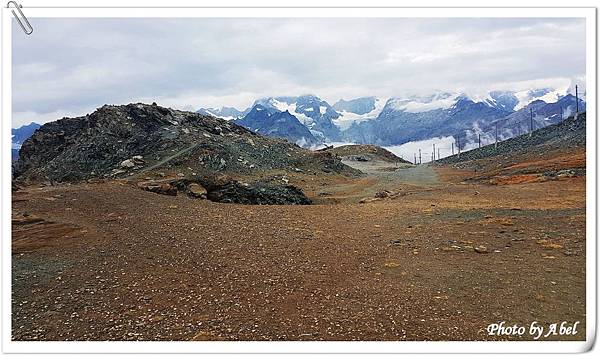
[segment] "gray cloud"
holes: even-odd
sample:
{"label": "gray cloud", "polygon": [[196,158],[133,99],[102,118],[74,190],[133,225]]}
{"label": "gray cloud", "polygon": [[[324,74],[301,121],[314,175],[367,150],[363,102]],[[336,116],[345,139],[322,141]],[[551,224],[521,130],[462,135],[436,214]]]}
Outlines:
{"label": "gray cloud", "polygon": [[533,85],[568,86],[574,80],[585,81],[585,19],[552,18],[538,19],[525,18],[369,19],[344,18],[282,19],[271,18],[249,19],[220,18],[208,19],[92,19],[36,18],[34,36],[25,37],[13,21],[13,127],[32,121],[44,122],[66,115],[84,114],[106,103],[117,104],[135,101],[146,101],[183,109],[196,109],[201,106],[235,105],[242,109],[259,96],[313,93],[331,101],[365,95],[386,97],[443,90],[477,92],[499,89],[525,89]]}

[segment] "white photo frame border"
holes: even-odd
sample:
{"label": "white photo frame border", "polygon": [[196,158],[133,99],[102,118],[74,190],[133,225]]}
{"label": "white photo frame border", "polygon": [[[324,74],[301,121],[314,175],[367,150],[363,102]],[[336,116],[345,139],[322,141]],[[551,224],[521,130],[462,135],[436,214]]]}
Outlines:
{"label": "white photo frame border", "polygon": [[[353,341],[198,341],[194,342],[160,341],[109,342],[103,341],[11,341],[11,219],[11,180],[10,131],[12,119],[12,26],[13,16],[10,9],[2,8],[1,20],[2,38],[2,72],[1,175],[2,287],[2,351],[10,353],[247,353],[428,353],[459,352],[463,353],[484,352],[491,350],[496,353],[524,352],[533,353],[562,353],[581,352],[591,349],[595,340],[597,316],[596,253],[597,212],[596,207],[596,97],[596,13],[594,8],[411,8],[327,7],[315,12],[315,8],[304,7],[266,8],[237,7],[183,8],[93,8],[54,8],[29,7],[22,9],[35,29],[35,17],[60,18],[72,17],[83,18],[222,18],[266,18],[270,17],[319,18],[336,17],[359,18],[448,18],[505,17],[562,18],[577,17],[586,19],[586,90],[588,118],[586,135],[586,341]],[[23,42],[28,37],[23,33]]]}

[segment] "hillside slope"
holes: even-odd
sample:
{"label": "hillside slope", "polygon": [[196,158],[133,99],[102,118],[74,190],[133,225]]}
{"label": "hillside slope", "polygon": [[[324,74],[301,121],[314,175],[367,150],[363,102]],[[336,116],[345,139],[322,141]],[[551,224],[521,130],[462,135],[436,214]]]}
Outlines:
{"label": "hillside slope", "polygon": [[498,143],[497,147],[493,144],[444,158],[434,164],[439,165],[450,165],[457,168],[469,170],[477,173],[473,179],[482,180],[488,180],[493,183],[523,182],[585,175],[586,165],[585,155],[586,147],[586,114],[585,111],[576,117],[572,116],[556,124],[534,131],[530,137],[527,133]]}
{"label": "hillside slope", "polygon": [[175,173],[181,177],[227,174],[234,176],[252,175],[272,170],[286,170],[292,172],[338,173],[348,175],[357,174],[354,170],[347,166],[327,152],[312,152],[280,139],[261,136],[233,123],[218,118],[146,104],[129,104],[120,106],[105,105],[89,115],[73,118],[66,118],[43,125],[22,146],[20,159],[13,167],[14,178],[22,182],[32,181],[75,182],[92,178],[119,178],[134,177],[141,173],[148,175],[155,173]]}

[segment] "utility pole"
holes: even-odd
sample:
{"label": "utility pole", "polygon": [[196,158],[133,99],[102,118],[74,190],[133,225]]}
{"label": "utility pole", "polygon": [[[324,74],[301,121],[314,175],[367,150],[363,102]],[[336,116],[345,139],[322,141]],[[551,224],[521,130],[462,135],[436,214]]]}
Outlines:
{"label": "utility pole", "polygon": [[422,161],[421,150],[419,147],[419,164],[422,164]]}
{"label": "utility pole", "polygon": [[580,113],[579,112],[579,108],[578,91],[578,87],[576,84],[575,88],[576,94],[576,114]]}
{"label": "utility pole", "polygon": [[414,153],[414,163],[416,166],[417,162],[416,153]]}
{"label": "utility pole", "polygon": [[460,157],[460,151],[461,153],[460,144],[460,138],[458,135],[457,139],[457,143],[458,157]]}
{"label": "utility pole", "polygon": [[438,161],[441,157],[440,156],[440,148],[438,148]]}
{"label": "utility pole", "polygon": [[495,127],[495,149],[497,149],[498,137],[498,123],[496,120]]}
{"label": "utility pole", "polygon": [[481,148],[481,134],[478,134],[478,147]]}
{"label": "utility pole", "polygon": [[[433,156],[432,160],[435,161],[435,144],[433,144],[433,147],[432,158]],[[438,157],[439,159],[439,156]]]}
{"label": "utility pole", "polygon": [[452,151],[452,155],[454,155],[454,142],[452,142],[452,146],[451,151]]}
{"label": "utility pole", "polygon": [[530,129],[529,134],[530,138],[532,136],[533,126],[533,111],[531,107],[530,108]]}

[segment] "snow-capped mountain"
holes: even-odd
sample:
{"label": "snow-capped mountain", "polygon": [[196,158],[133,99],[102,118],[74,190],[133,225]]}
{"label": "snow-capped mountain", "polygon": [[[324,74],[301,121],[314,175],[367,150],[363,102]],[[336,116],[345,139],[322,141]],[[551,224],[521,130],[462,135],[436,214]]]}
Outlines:
{"label": "snow-capped mountain", "polygon": [[243,112],[233,107],[223,107],[219,108],[201,108],[195,112],[202,114],[208,115],[227,120],[234,120],[242,117],[248,112],[246,111]]}
{"label": "snow-capped mountain", "polygon": [[490,121],[507,115],[513,112],[501,109],[484,100],[476,102],[465,94],[440,92],[427,96],[416,96],[393,98],[388,100],[380,114],[376,119],[353,124],[348,130],[344,131],[345,139],[349,141],[382,145],[393,145],[402,144],[407,142],[441,136],[447,136],[464,129],[469,128],[475,120]]}
{"label": "snow-capped mountain", "polygon": [[338,118],[333,120],[334,122],[342,131],[348,129],[354,122],[358,122],[375,119],[379,116],[385,105],[386,101],[380,98],[372,97],[361,97],[363,98],[358,98],[347,101],[341,99],[332,106],[340,115]]}
{"label": "snow-capped mountain", "polygon": [[375,97],[362,97],[347,101],[343,99],[338,100],[332,107],[339,113],[344,112],[355,113],[353,114],[362,115],[367,114],[375,109],[375,104],[378,99]]}
{"label": "snow-capped mountain", "polygon": [[[241,112],[235,108],[203,109],[198,111],[219,117],[233,119],[238,123],[260,133],[281,137],[306,146],[327,142],[343,141],[383,145],[397,145],[412,141],[445,136],[455,136],[463,142],[467,142],[470,135],[487,135],[499,119],[520,120],[532,109],[537,113],[535,120],[542,125],[556,122],[561,108],[565,117],[574,111],[575,98],[571,95],[566,95],[567,89],[542,88],[523,91],[491,91],[482,95],[438,91],[428,95],[415,95],[396,97],[386,100],[375,97],[363,97],[347,100],[340,99],[332,106],[325,101],[314,95],[267,97],[256,100],[251,107]],[[501,129],[501,137],[511,137],[526,129],[522,127],[513,126],[513,128]]]}
{"label": "snow-capped mountain", "polygon": [[490,105],[505,111],[513,111],[515,107],[519,102],[518,98],[517,98],[513,92],[507,91],[493,91],[489,93],[487,99],[486,97],[486,102]]}
{"label": "snow-capped mountain", "polygon": [[530,103],[536,100],[541,100],[547,103],[551,103],[556,102],[562,97],[566,96],[568,88],[557,89],[549,88],[540,88],[538,89],[534,89],[522,91],[515,92],[514,94],[518,101],[518,102],[513,109],[516,111],[524,107]]}
{"label": "snow-capped mountain", "polygon": [[[480,134],[484,142],[491,142],[495,141],[495,127],[497,122],[499,140],[503,140],[529,132],[533,125],[533,131],[552,124],[557,123],[570,116],[576,111],[576,97],[570,94],[567,94],[556,101],[548,103],[542,100],[535,100],[516,111],[504,117],[494,121],[486,123],[474,122],[473,127],[466,131],[464,142],[477,142]],[[579,111],[585,111],[585,102],[579,98]]]}
{"label": "snow-capped mountain", "polygon": [[270,97],[258,99],[253,105],[253,107],[259,104],[266,108],[270,108],[282,112],[287,111],[298,119],[301,123],[305,125],[317,139],[337,140],[340,136],[340,129],[334,124],[334,120],[341,116],[327,102],[313,95],[301,95],[303,96],[274,97]]}
{"label": "snow-capped mountain", "polygon": [[280,111],[271,107],[267,107],[260,104],[255,104],[243,118],[236,120],[236,124],[243,126],[255,132],[263,135],[272,136],[283,138],[300,146],[312,146],[322,142],[315,138],[309,129],[287,110]]}

